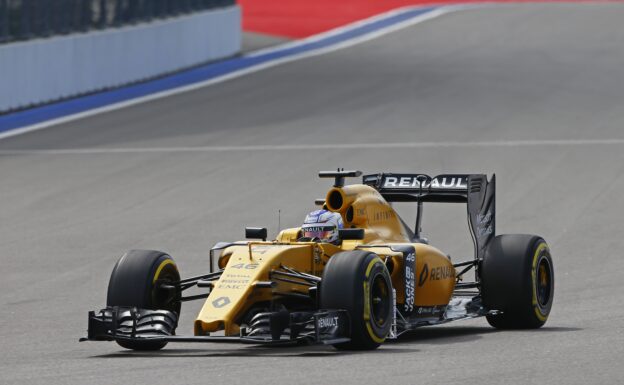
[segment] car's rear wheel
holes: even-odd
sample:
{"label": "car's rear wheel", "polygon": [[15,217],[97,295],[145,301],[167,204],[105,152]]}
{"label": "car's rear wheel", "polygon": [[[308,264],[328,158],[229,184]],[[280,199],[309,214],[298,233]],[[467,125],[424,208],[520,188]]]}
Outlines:
{"label": "car's rear wheel", "polygon": [[329,261],[324,271],[321,283],[320,294],[320,306],[325,309],[343,309],[348,311],[350,317],[351,341],[334,345],[338,349],[364,350],[377,348],[386,338],[390,331],[393,311],[392,294],[392,287],[390,275],[384,263],[376,254],[366,251],[349,251],[335,254]]}
{"label": "car's rear wheel", "polygon": [[[160,283],[180,281],[180,277],[177,267],[171,257],[165,253],[159,251],[143,250],[131,250],[122,256],[113,269],[108,286],[107,306],[137,307],[141,309],[166,310],[174,312],[179,315],[181,307],[181,303],[179,299],[179,294],[161,288]],[[140,350],[159,350],[165,346],[167,342],[153,341],[116,341],[119,345],[127,349]]]}
{"label": "car's rear wheel", "polygon": [[517,329],[538,328],[544,325],[550,313],[554,295],[554,268],[548,245],[541,237],[533,235],[511,234],[496,236],[489,246],[481,267],[482,289],[483,303],[488,309],[501,311],[500,313],[488,315],[487,320],[494,327],[504,329]]}

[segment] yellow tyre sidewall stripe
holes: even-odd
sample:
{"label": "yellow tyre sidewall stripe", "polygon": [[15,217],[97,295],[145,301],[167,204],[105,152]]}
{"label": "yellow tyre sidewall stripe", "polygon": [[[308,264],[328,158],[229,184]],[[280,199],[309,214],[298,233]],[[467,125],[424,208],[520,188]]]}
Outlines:
{"label": "yellow tyre sidewall stripe", "polygon": [[170,259],[166,259],[159,265],[154,275],[153,282],[152,281],[153,285],[157,280],[159,278],[160,274],[165,267],[166,266],[170,264],[174,266],[175,268],[175,263]]}
{"label": "yellow tyre sidewall stripe", "polygon": [[377,343],[382,343],[385,341],[385,337],[381,338],[376,335],[372,329],[370,321],[370,291],[371,289],[368,283],[368,279],[373,268],[375,264],[379,262],[384,263],[380,258],[376,257],[370,261],[367,267],[365,274],[365,279],[363,284],[364,304],[364,311],[363,318],[365,322],[366,328],[372,340]]}

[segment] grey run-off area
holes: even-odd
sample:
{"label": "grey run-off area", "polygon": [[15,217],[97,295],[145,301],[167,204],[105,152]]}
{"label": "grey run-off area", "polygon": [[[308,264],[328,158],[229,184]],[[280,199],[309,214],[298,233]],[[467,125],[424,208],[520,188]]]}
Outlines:
{"label": "grey run-off area", "polygon": [[[624,163],[624,6],[560,4],[487,7],[452,13],[346,50],[284,65],[204,89],[0,141],[0,255],[3,277],[0,281],[0,383],[5,384],[117,384],[137,383],[230,384],[388,383],[467,384],[614,384],[622,381],[624,352],[622,271]],[[546,327],[537,331],[497,332],[481,319],[422,329],[403,339],[367,353],[338,352],[329,347],[262,348],[243,345],[169,345],[163,352],[151,354],[127,352],[111,343],[77,343],[85,333],[87,311],[104,306],[109,274],[118,256],[129,248],[154,248],[170,252],[186,276],[204,270],[209,249],[216,241],[241,239],[244,225],[265,225],[275,235],[279,208],[282,226],[296,226],[329,186],[315,172],[340,166],[371,172],[485,172],[498,174],[498,232],[541,234],[550,242],[555,261],[556,287],[554,308]],[[458,261],[471,255],[463,206],[427,207],[423,224],[426,235]],[[342,146],[324,149],[319,144],[424,143],[432,146],[367,148]],[[194,302],[184,309],[179,333],[192,333],[192,321],[201,304]],[[167,151],[174,148],[236,146],[226,151]],[[400,205],[411,223],[413,211]],[[452,142],[466,146],[434,146]]]}

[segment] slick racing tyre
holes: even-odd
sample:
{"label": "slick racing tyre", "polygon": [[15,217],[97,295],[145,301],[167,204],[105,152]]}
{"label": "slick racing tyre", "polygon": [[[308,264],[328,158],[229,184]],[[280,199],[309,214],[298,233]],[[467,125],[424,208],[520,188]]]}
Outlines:
{"label": "slick racing tyre", "polygon": [[554,270],[549,248],[545,241],[540,237],[533,235],[500,235],[494,238],[488,248],[481,267],[482,289],[483,304],[490,310],[500,310],[501,313],[490,315],[486,317],[491,326],[502,329],[527,329],[538,328],[544,325],[549,315],[552,306],[554,293]]}
{"label": "slick racing tyre", "polygon": [[[145,250],[131,250],[122,256],[114,267],[109,282],[107,298],[107,307],[115,306],[134,307],[142,309],[165,310],[174,312],[179,316],[181,305],[178,294],[157,287],[156,282],[174,282],[180,280],[179,272],[172,258],[164,252]],[[160,350],[168,343],[159,341],[121,341],[116,342],[124,348],[136,350]]]}
{"label": "slick racing tyre", "polygon": [[338,349],[360,350],[375,349],[385,340],[390,331],[393,313],[392,288],[390,275],[383,261],[374,253],[359,250],[338,253],[331,257],[324,270],[320,290],[320,304],[322,309],[342,309],[347,310],[350,317],[351,341],[334,345]]}

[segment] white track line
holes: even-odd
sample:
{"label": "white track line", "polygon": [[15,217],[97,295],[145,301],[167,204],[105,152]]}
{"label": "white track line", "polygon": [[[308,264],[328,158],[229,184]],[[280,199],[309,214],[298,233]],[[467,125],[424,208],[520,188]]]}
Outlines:
{"label": "white track line", "polygon": [[425,149],[448,148],[467,148],[500,147],[530,147],[604,145],[624,145],[624,139],[600,139],[572,140],[527,140],[503,141],[455,142],[416,142],[394,143],[365,143],[343,144],[309,144],[275,145],[227,146],[187,147],[122,148],[91,148],[38,150],[34,149],[12,150],[0,150],[0,155],[64,155],[119,154],[128,153],[132,154],[145,153],[208,153],[212,152],[265,151],[340,150],[387,149]]}
{"label": "white track line", "polygon": [[[88,117],[129,107],[159,99],[192,91],[237,78],[290,62],[325,54],[357,45],[380,37],[387,34],[433,19],[450,12],[466,8],[465,6],[450,6],[436,9],[419,16],[407,20],[334,45],[309,51],[278,59],[252,67],[237,71],[215,78],[170,90],[164,91],[130,100],[63,117],[5,132],[0,134],[0,140],[11,137],[51,127],[57,125],[74,121]],[[391,11],[311,37],[249,54],[246,56],[255,56],[284,49],[307,44],[311,42],[334,36],[359,27],[376,22],[381,19],[391,17],[403,12],[407,12],[421,7],[407,7]]]}

